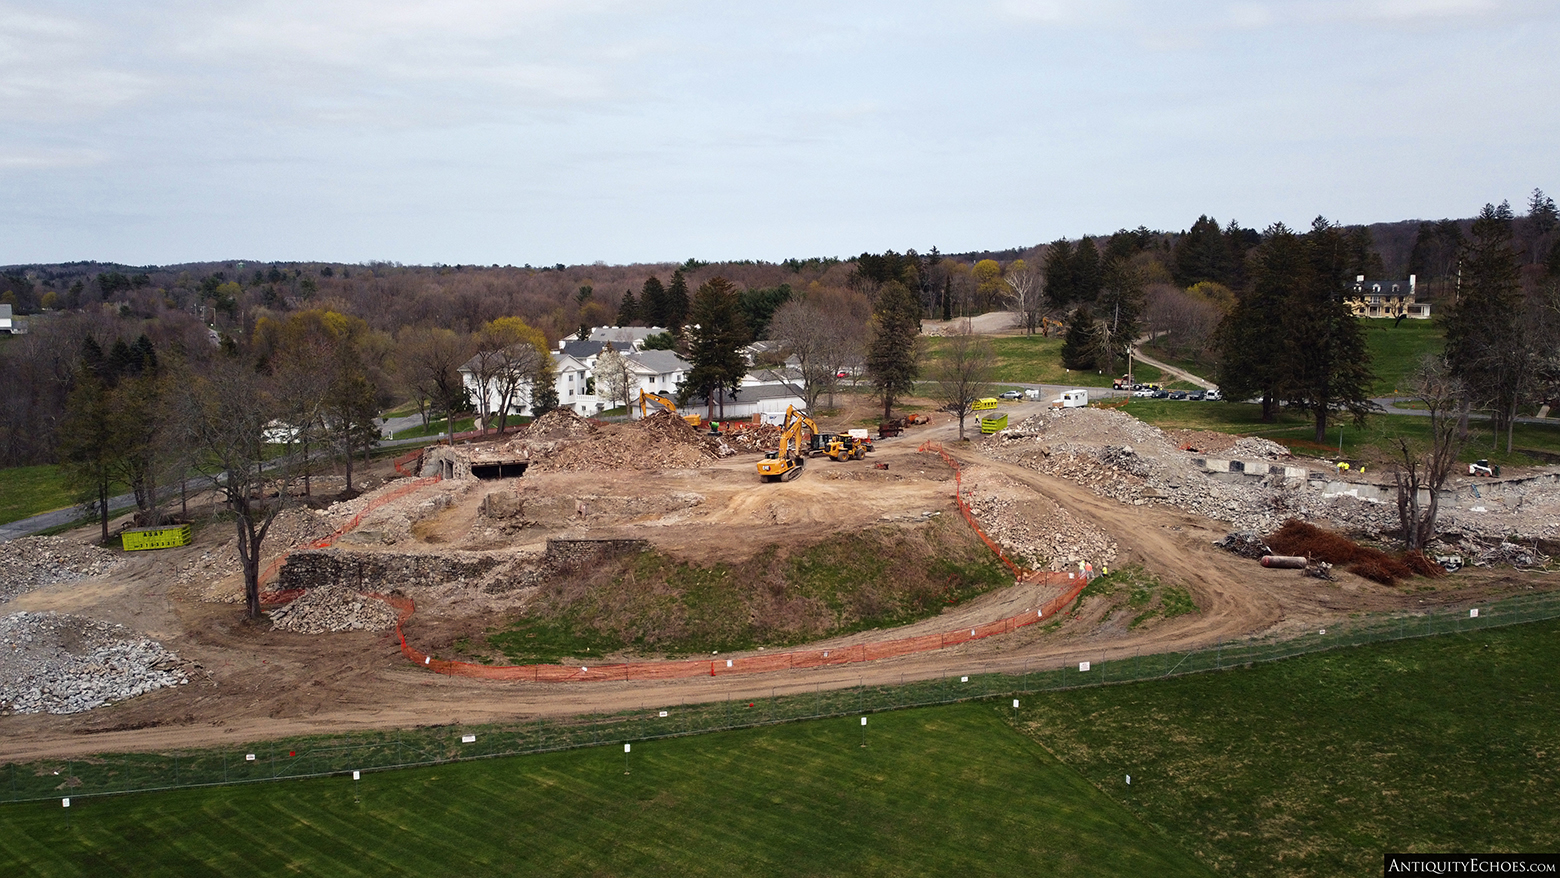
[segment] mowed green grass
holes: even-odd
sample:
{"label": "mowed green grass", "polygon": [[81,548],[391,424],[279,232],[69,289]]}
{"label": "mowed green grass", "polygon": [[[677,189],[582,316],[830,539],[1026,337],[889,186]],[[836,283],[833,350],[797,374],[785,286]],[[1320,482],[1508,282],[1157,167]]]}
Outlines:
{"label": "mowed green grass", "polygon": [[1560,620],[1473,633],[1351,648],[1237,670],[1155,682],[1030,696],[1024,729],[1145,820],[1184,840],[1196,855],[1223,874],[1265,876],[1379,875],[1383,852],[1546,852],[1560,847]]}
{"label": "mowed green grass", "polygon": [[1406,319],[1394,327],[1394,320],[1382,318],[1362,318],[1359,323],[1364,327],[1368,346],[1372,359],[1372,369],[1377,376],[1371,390],[1372,396],[1388,396],[1411,393],[1409,381],[1425,355],[1440,354],[1444,346],[1444,333],[1437,321]]}
{"label": "mowed green grass", "polygon": [[[1110,387],[1116,375],[1064,369],[1061,358],[1062,337],[1054,334],[1048,338],[1038,335],[989,337],[997,361],[993,380],[997,382],[1013,382],[1075,385],[1081,387]],[[947,340],[935,337],[926,339],[926,355],[921,378],[928,379],[935,374],[935,361],[946,347]],[[1133,372],[1135,380],[1141,383],[1161,382],[1164,374],[1158,369],[1140,362],[1135,364]]]}
{"label": "mowed green grass", "polygon": [[[1393,450],[1396,436],[1408,438],[1411,442],[1428,443],[1430,418],[1411,415],[1370,415],[1364,428],[1357,428],[1350,419],[1330,418],[1326,443],[1315,444],[1314,421],[1308,414],[1281,409],[1274,423],[1262,423],[1259,405],[1233,402],[1205,402],[1133,399],[1122,411],[1162,428],[1208,430],[1267,438],[1290,447],[1297,455],[1337,455],[1341,425],[1344,457],[1380,457]],[[1550,455],[1560,455],[1560,424],[1515,424],[1513,436],[1514,451],[1506,454],[1504,433],[1496,438],[1488,422],[1475,419],[1471,424],[1471,437],[1460,458],[1465,461],[1486,458],[1502,465],[1539,465],[1551,462]]]}
{"label": "mowed green grass", "polygon": [[69,506],[77,501],[66,479],[54,464],[0,469],[0,523],[7,523]]}
{"label": "mowed green grass", "polygon": [[326,875],[583,875],[644,876],[1211,875],[1170,837],[1147,826],[1009,725],[1006,703],[960,705],[871,715],[864,740],[857,716],[634,744],[627,766],[620,746],[363,775],[358,803],[349,777],[77,800],[67,815],[58,801],[0,806],[0,874],[81,875],[313,874]]}

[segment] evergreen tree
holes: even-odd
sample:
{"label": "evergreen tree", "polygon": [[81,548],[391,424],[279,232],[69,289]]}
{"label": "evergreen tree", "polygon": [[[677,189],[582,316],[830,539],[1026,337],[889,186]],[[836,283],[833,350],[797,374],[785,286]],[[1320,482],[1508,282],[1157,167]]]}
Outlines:
{"label": "evergreen tree", "polygon": [[1254,250],[1251,286],[1238,294],[1235,306],[1221,323],[1215,337],[1219,355],[1217,373],[1221,391],[1226,398],[1236,400],[1260,397],[1262,406],[1262,420],[1267,423],[1275,421],[1281,381],[1286,372],[1278,320],[1295,288],[1296,279],[1304,276],[1308,270],[1302,242],[1296,234],[1282,224],[1276,224],[1265,231],[1263,244]]}
{"label": "evergreen tree", "polygon": [[622,298],[615,322],[615,326],[622,327],[637,325],[639,318],[639,305],[631,289],[626,290]]}
{"label": "evergreen tree", "polygon": [[872,383],[884,401],[884,420],[890,419],[895,398],[912,392],[920,370],[918,342],[920,331],[921,309],[918,295],[899,281],[888,281],[879,292],[871,325],[865,366]]}
{"label": "evergreen tree", "polygon": [[1098,250],[1092,238],[1086,236],[1080,242],[1073,254],[1071,265],[1074,301],[1093,304],[1098,298],[1103,284],[1103,272]]}
{"label": "evergreen tree", "polygon": [[1290,405],[1313,414],[1316,442],[1325,443],[1329,416],[1334,409],[1348,410],[1359,425],[1374,407],[1368,396],[1374,378],[1363,328],[1347,302],[1350,292],[1350,246],[1343,231],[1319,216],[1303,243],[1305,263],[1299,266],[1280,319],[1285,369],[1280,385],[1282,395]]}
{"label": "evergreen tree", "polygon": [[119,440],[115,430],[111,390],[90,367],[85,356],[76,373],[75,387],[68,396],[64,416],[59,429],[59,452],[62,468],[81,499],[94,503],[101,527],[101,541],[106,544],[108,540],[108,509],[109,487],[113,478],[116,446]]}
{"label": "evergreen tree", "polygon": [[1172,269],[1172,274],[1176,283],[1185,289],[1203,281],[1211,281],[1228,286],[1232,285],[1232,264],[1230,250],[1223,232],[1215,220],[1205,215],[1200,217],[1189,231],[1181,235],[1175,245]]}
{"label": "evergreen tree", "polygon": [[942,320],[946,322],[952,320],[952,305],[953,291],[952,287],[951,276],[945,276],[941,293]]}
{"label": "evergreen tree", "polygon": [[670,284],[666,290],[666,318],[668,322],[663,325],[674,330],[680,328],[689,320],[690,310],[690,304],[687,283],[681,268],[673,272]]}
{"label": "evergreen tree", "polygon": [[1471,236],[1463,251],[1460,290],[1456,303],[1442,312],[1446,337],[1445,355],[1450,372],[1474,393],[1482,394],[1493,416],[1497,432],[1506,429],[1510,448],[1510,429],[1523,386],[1531,367],[1521,328],[1520,270],[1512,246],[1512,231],[1508,208],[1504,216],[1499,207],[1487,204],[1473,223]]}
{"label": "evergreen tree", "polygon": [[648,326],[657,326],[671,328],[676,328],[670,321],[668,302],[665,290],[659,279],[652,275],[643,284],[639,303],[639,315]]}
{"label": "evergreen tree", "polygon": [[1073,250],[1069,242],[1063,238],[1054,242],[1048,247],[1045,262],[1045,296],[1052,309],[1060,311],[1076,299],[1073,269]]}
{"label": "evergreen tree", "polygon": [[1102,289],[1096,305],[1101,325],[1101,354],[1097,359],[1097,367],[1115,373],[1117,360],[1125,356],[1127,346],[1134,342],[1141,330],[1141,321],[1146,305],[1145,284],[1141,273],[1128,259],[1116,258],[1108,262],[1102,272]]}
{"label": "evergreen tree", "polygon": [[1070,314],[1061,353],[1065,368],[1083,371],[1094,371],[1099,368],[1098,359],[1100,348],[1098,329],[1093,313],[1087,305],[1080,305]]}
{"label": "evergreen tree", "polygon": [[[737,392],[748,367],[739,350],[748,340],[746,323],[740,310],[735,286],[725,278],[718,276],[701,285],[695,294],[689,319],[689,357],[692,367],[677,389],[681,402],[696,394],[706,397],[709,419],[714,420],[717,394]],[[674,286],[678,281],[680,273],[674,276]]]}

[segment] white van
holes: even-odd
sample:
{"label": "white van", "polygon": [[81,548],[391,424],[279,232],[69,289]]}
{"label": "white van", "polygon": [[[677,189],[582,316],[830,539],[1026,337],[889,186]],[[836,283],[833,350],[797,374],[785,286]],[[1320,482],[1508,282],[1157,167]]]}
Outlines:
{"label": "white van", "polygon": [[1051,402],[1051,408],[1063,408],[1086,407],[1088,403],[1088,391],[1084,389],[1074,389],[1066,391],[1059,397]]}

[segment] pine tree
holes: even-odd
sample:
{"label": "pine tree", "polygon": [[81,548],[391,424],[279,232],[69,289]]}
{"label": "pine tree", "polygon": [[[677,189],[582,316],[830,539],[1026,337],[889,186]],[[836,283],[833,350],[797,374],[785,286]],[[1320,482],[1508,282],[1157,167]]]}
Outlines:
{"label": "pine tree", "polygon": [[[746,372],[746,363],[739,350],[748,341],[746,323],[740,310],[735,286],[725,278],[717,276],[700,286],[695,295],[689,320],[689,358],[692,365],[677,392],[683,401],[696,394],[706,397],[709,419],[714,419],[717,394],[736,393]],[[674,285],[680,280],[680,273],[674,276]]]}
{"label": "pine tree", "polygon": [[1282,224],[1275,224],[1264,233],[1264,242],[1255,250],[1251,287],[1238,295],[1235,307],[1222,321],[1216,335],[1216,345],[1219,351],[1217,371],[1221,391],[1226,398],[1237,400],[1260,397],[1262,405],[1262,420],[1267,423],[1275,421],[1279,386],[1286,371],[1282,338],[1278,323],[1297,282],[1308,271],[1302,242],[1296,234]]}
{"label": "pine tree", "polygon": [[1229,246],[1223,232],[1215,220],[1205,215],[1200,217],[1188,232],[1182,234],[1175,245],[1172,272],[1175,282],[1183,287],[1190,287],[1202,281],[1212,281],[1229,287],[1232,282],[1232,262]]}
{"label": "pine tree", "polygon": [[1098,299],[1103,283],[1103,272],[1098,250],[1092,238],[1086,236],[1082,239],[1074,252],[1071,264],[1074,300],[1092,305]]}
{"label": "pine tree", "polygon": [[615,326],[622,327],[637,325],[639,318],[639,305],[631,289],[626,290],[622,298],[615,322]]}
{"label": "pine tree", "polygon": [[1061,353],[1065,368],[1083,371],[1093,371],[1098,369],[1099,342],[1098,329],[1093,313],[1087,305],[1079,305],[1070,315]]}
{"label": "pine tree", "polygon": [[895,398],[912,392],[920,370],[918,342],[920,331],[921,309],[918,295],[897,280],[884,284],[879,292],[873,316],[865,366],[872,383],[884,401],[884,420],[890,419]]}
{"label": "pine tree", "polygon": [[1363,424],[1365,416],[1374,408],[1368,396],[1374,376],[1370,368],[1370,355],[1362,326],[1347,303],[1350,287],[1350,248],[1345,234],[1338,227],[1319,217],[1303,242],[1304,264],[1295,268],[1290,292],[1280,316],[1284,371],[1278,388],[1289,405],[1312,413],[1315,425],[1315,442],[1325,443],[1329,416],[1336,408],[1350,411],[1356,424]]}
{"label": "pine tree", "polygon": [[673,274],[670,284],[666,290],[666,321],[665,326],[674,330],[681,328],[689,319],[690,311],[690,303],[687,284],[682,269],[677,269]]}
{"label": "pine tree", "polygon": [[639,303],[639,314],[648,326],[675,328],[670,321],[668,304],[665,289],[657,277],[651,276],[643,284]]}
{"label": "pine tree", "polygon": [[1491,412],[1497,431],[1506,430],[1510,450],[1510,430],[1517,406],[1531,366],[1521,327],[1520,272],[1513,246],[1510,213],[1487,203],[1473,224],[1470,238],[1463,251],[1460,290],[1456,303],[1442,312],[1446,331],[1445,355],[1450,372],[1472,391],[1482,395]]}
{"label": "pine tree", "polygon": [[1048,248],[1045,263],[1045,296],[1052,309],[1060,311],[1076,299],[1072,260],[1073,256],[1072,246],[1064,239],[1053,242]]}

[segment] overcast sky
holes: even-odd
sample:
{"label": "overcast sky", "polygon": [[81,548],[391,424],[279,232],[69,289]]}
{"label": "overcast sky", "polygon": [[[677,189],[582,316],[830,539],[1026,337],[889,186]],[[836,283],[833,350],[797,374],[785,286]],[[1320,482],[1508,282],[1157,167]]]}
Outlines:
{"label": "overcast sky", "polygon": [[85,260],[148,264],[221,259],[539,264],[807,257],[936,246],[947,252],[1026,245],[1125,227],[1185,229],[1202,213],[1260,228],[1276,220],[1303,227],[1317,213],[1347,223],[1473,215],[1485,202],[1510,199],[1520,214],[1535,185],[1559,196],[1560,3],[1549,0],[1304,0],[1229,2],[1003,0],[987,3],[730,3],[426,0],[0,2],[0,264]]}

